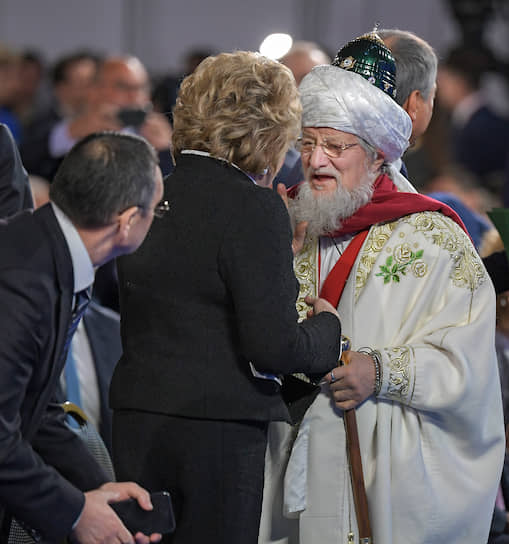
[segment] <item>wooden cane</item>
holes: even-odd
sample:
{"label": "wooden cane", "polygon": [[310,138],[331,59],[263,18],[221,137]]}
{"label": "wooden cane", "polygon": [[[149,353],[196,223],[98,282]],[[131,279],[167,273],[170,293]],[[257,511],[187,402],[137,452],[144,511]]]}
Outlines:
{"label": "wooden cane", "polygon": [[[363,473],[355,409],[344,410],[344,418],[347,442],[347,448],[354,502],[358,528],[359,530],[359,540],[360,544],[372,544],[372,539],[367,498]],[[350,364],[351,355],[349,351],[343,351],[340,361],[345,365]]]}

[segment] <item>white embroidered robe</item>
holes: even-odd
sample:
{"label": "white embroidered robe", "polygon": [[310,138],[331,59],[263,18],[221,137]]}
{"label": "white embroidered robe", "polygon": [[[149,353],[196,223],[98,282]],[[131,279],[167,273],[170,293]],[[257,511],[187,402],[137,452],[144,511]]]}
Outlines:
{"label": "white embroidered robe", "polygon": [[[351,272],[338,308],[342,323],[342,333],[351,339],[353,351],[366,345],[382,353],[383,383],[379,398],[369,397],[356,411],[374,544],[481,544],[487,540],[503,460],[505,443],[499,379],[494,344],[495,318],[495,293],[484,267],[464,232],[450,219],[437,212],[419,212],[388,224],[372,227]],[[283,423],[271,424],[259,544],[346,544],[350,529],[358,540],[349,476],[342,411],[335,408],[326,385],[306,413],[294,443],[295,430]],[[296,261],[296,273],[302,283],[301,295],[316,291],[316,256],[308,244]]]}

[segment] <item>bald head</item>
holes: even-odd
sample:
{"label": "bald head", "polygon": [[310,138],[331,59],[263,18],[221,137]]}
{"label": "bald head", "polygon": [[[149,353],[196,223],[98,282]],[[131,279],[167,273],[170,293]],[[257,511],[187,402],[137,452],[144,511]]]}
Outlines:
{"label": "bald head", "polygon": [[312,42],[297,41],[293,45],[289,52],[279,60],[292,71],[298,86],[304,76],[308,74],[314,66],[325,64],[330,64],[331,59],[316,43]]}
{"label": "bald head", "polygon": [[95,93],[94,100],[98,103],[109,103],[121,107],[145,107],[150,100],[149,91],[149,80],[147,72],[142,63],[135,57],[128,56],[126,57],[111,57],[105,60],[100,66],[97,73],[97,78],[95,86]]}

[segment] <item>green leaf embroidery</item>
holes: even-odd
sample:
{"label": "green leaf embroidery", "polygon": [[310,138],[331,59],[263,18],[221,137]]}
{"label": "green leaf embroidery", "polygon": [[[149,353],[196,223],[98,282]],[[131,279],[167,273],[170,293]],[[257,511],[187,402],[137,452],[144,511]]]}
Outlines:
{"label": "green leaf embroidery", "polygon": [[393,255],[387,257],[385,265],[380,265],[380,272],[375,275],[377,276],[383,276],[384,284],[387,284],[394,280],[395,284],[400,282],[400,275],[398,274],[406,275],[407,267],[415,261],[423,256],[424,250],[420,249],[422,250],[415,252],[411,252],[409,260],[405,263],[401,264],[393,264]]}

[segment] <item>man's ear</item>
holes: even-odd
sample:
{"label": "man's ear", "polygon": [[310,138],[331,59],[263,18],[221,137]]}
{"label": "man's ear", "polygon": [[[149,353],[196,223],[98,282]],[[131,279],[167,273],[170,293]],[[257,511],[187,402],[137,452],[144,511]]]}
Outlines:
{"label": "man's ear", "polygon": [[410,94],[406,100],[403,105],[403,109],[408,113],[413,123],[416,121],[420,105],[420,100],[422,100],[421,94],[419,90],[413,90]]}
{"label": "man's ear", "polygon": [[385,160],[384,154],[380,151],[378,149],[376,158],[373,162],[371,168],[373,172],[377,172],[382,166]]}
{"label": "man's ear", "polygon": [[140,212],[140,208],[137,206],[131,206],[122,212],[118,217],[118,234],[121,240],[125,240],[129,235],[130,229],[136,220]]}

